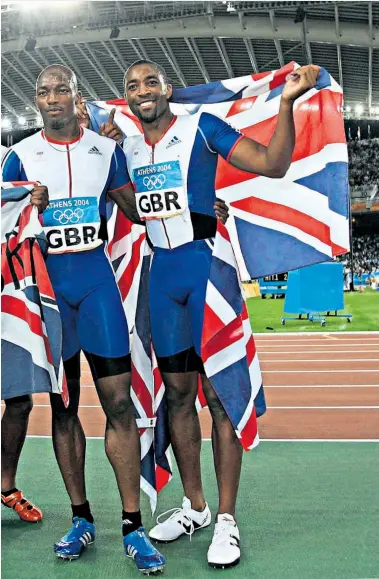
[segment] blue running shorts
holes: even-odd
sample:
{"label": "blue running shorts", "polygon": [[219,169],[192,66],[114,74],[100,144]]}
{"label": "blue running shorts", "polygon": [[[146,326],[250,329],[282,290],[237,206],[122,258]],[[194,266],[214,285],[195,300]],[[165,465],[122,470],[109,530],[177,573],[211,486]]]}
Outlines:
{"label": "blue running shorts", "polygon": [[191,348],[200,356],[206,292],[207,283],[211,266],[213,239],[193,241],[173,249],[155,248],[150,274],[149,287],[149,296],[151,327],[153,345],[159,362],[159,358],[173,356]]}
{"label": "blue running shorts", "polygon": [[93,250],[60,254],[50,254],[47,259],[46,264],[61,315],[63,331],[63,359],[68,360],[80,350],[105,358],[118,358],[130,354],[129,334],[125,315],[120,295],[111,265],[103,245]]}

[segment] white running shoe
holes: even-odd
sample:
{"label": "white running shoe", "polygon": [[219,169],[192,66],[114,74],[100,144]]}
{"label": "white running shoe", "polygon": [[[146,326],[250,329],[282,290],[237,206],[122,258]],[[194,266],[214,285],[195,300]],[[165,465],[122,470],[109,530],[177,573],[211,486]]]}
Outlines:
{"label": "white running shoe", "polygon": [[[150,538],[159,542],[170,542],[174,541],[184,534],[191,536],[196,531],[202,528],[209,526],[211,522],[211,513],[207,503],[203,511],[199,512],[191,508],[191,502],[188,498],[184,497],[182,505],[182,508],[174,508],[161,514],[157,519],[157,524],[149,533]],[[165,521],[161,522],[161,517],[171,514]]]}
{"label": "white running shoe", "polygon": [[212,542],[208,550],[208,564],[216,568],[224,568],[233,566],[238,564],[240,560],[240,537],[238,528],[235,520],[232,515],[226,513],[218,515],[213,537]]}

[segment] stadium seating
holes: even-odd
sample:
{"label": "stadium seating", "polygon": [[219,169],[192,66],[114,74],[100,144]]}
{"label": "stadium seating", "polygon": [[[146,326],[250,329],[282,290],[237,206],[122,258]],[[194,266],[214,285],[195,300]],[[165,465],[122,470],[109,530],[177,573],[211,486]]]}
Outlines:
{"label": "stadium seating", "polygon": [[349,177],[350,191],[354,211],[363,211],[369,209],[374,210],[379,201],[379,167],[378,163],[379,153],[379,139],[373,138],[374,139],[356,140],[352,140],[348,142],[349,167]]}

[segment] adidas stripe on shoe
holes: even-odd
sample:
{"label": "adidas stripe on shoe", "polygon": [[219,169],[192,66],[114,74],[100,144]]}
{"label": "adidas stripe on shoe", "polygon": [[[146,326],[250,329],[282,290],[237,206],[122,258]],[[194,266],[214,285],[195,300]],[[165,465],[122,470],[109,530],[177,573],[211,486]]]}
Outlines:
{"label": "adidas stripe on shoe", "polygon": [[162,572],[166,564],[166,560],[165,559],[150,542],[146,535],[144,527],[140,527],[135,531],[129,533],[123,537],[123,541],[125,553],[128,557],[133,559],[136,565],[138,570],[147,575],[151,573]]}
{"label": "adidas stripe on shoe", "polygon": [[59,558],[71,560],[79,558],[79,557],[84,549],[94,542],[95,538],[95,527],[84,518],[74,517],[73,520],[73,526],[59,542],[55,543],[54,548],[55,555]]}

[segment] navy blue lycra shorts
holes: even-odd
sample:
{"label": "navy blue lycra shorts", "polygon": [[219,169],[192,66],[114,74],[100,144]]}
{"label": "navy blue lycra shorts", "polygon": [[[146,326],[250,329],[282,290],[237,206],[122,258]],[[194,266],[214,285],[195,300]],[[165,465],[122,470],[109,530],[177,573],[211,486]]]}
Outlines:
{"label": "navy blue lycra shorts", "polygon": [[63,359],[67,360],[71,358],[80,350],[106,358],[118,358],[130,354],[129,334],[120,294],[116,282],[113,271],[103,245],[93,250],[48,256],[46,264],[61,315],[63,331]]}
{"label": "navy blue lycra shorts", "polygon": [[151,328],[153,345],[159,362],[159,358],[173,356],[192,347],[200,357],[201,349],[201,340],[203,325],[206,290],[210,269],[212,254],[213,239],[193,241],[173,249],[155,248],[150,274],[149,287],[149,295]]}

